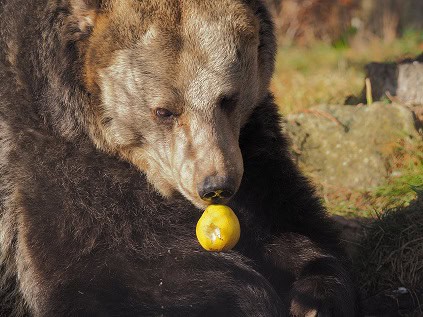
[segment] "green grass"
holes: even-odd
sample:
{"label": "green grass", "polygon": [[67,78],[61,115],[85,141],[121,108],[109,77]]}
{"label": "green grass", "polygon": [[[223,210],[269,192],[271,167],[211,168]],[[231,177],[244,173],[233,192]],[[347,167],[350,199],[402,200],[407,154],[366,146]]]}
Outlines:
{"label": "green grass", "polygon": [[282,113],[297,112],[321,103],[332,104],[343,104],[347,96],[359,94],[364,85],[364,65],[370,62],[392,61],[403,58],[415,56],[423,51],[423,32],[409,31],[401,38],[389,43],[377,38],[367,39],[357,37],[350,39],[350,45],[345,47],[336,47],[328,43],[318,42],[306,47],[296,46],[280,47],[276,58],[275,73],[271,87]]}

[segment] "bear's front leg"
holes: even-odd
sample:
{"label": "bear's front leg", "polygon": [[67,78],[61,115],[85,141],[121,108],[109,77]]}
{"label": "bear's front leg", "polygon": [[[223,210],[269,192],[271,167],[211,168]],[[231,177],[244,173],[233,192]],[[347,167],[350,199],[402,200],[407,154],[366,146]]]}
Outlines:
{"label": "bear's front leg", "polygon": [[217,316],[275,316],[287,316],[286,309],[279,297],[265,278],[249,266],[245,258],[235,253],[220,254],[190,250],[190,255],[174,251],[156,259],[135,261],[115,257],[111,255],[102,259],[96,259],[92,265],[85,262],[85,268],[70,266],[65,273],[70,274],[75,270],[74,274],[56,284],[50,284],[42,305],[33,315],[42,317],[77,316],[188,316],[196,317]]}
{"label": "bear's front leg", "polygon": [[285,287],[286,280],[281,280],[281,278],[275,274],[275,268],[292,273],[292,283],[289,290],[287,291],[288,295],[286,299],[292,316],[355,316],[355,290],[348,273],[339,258],[320,247],[309,238],[299,234],[293,233],[282,234],[270,243],[264,246],[264,252],[263,261],[272,267],[267,273],[275,288],[280,290]]}

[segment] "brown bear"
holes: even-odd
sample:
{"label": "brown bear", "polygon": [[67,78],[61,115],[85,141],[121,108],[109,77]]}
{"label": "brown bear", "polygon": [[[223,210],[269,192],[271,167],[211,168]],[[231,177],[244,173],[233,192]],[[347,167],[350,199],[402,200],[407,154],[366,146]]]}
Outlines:
{"label": "brown bear", "polygon": [[[287,141],[280,131],[280,119],[269,90],[276,44],[271,19],[261,0],[0,0],[0,316],[347,316],[357,315],[355,291],[338,237],[312,188],[293,163],[289,154]],[[195,226],[204,207],[212,203],[227,204],[237,213],[241,226],[241,238],[234,250],[227,252],[207,252],[201,248],[195,236]]]}

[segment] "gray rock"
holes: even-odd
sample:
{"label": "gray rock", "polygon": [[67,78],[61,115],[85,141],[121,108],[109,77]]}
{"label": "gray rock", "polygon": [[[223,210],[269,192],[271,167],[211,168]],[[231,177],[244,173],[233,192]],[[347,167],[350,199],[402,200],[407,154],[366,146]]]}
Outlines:
{"label": "gray rock", "polygon": [[412,63],[405,63],[398,65],[398,85],[396,93],[398,100],[405,104],[410,105],[423,105],[423,64],[416,61]]}
{"label": "gray rock", "polygon": [[362,106],[354,107],[334,105],[324,105],[309,109],[301,113],[288,115],[284,127],[291,137],[293,144],[293,153],[300,166],[313,175],[324,185],[346,187],[356,189],[367,189],[381,184],[388,175],[387,160],[393,149],[393,145],[401,139],[422,139],[416,130],[412,112],[408,109],[400,105],[392,104],[375,103],[369,106]]}

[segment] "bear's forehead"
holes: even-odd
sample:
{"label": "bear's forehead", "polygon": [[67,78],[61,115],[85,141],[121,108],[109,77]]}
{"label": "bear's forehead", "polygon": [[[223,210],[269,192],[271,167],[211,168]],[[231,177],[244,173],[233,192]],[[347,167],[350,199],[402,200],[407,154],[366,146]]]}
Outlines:
{"label": "bear's forehead", "polygon": [[[106,59],[102,64],[97,62],[85,71],[86,77],[113,73],[112,78],[132,79],[126,86],[140,85],[149,90],[151,95],[159,88],[161,96],[167,90],[173,99],[195,100],[195,108],[206,108],[210,100],[218,99],[221,94],[231,95],[237,93],[240,81],[251,68],[251,61],[256,59],[259,31],[258,21],[252,9],[242,2],[231,1],[226,8],[224,0],[206,1],[183,0],[179,1],[159,1],[155,7],[153,1],[122,0],[139,4],[132,7],[130,12],[119,12],[125,8],[118,5],[98,19],[98,29],[93,32],[98,34],[98,40],[91,40],[93,51],[105,49],[104,53],[96,55]],[[173,4],[168,6],[162,4],[167,2]]]}
{"label": "bear's forehead", "polygon": [[[157,14],[162,17],[168,15],[173,17],[168,19],[151,19],[152,23],[147,26],[142,32],[141,41],[138,42],[143,49],[154,53],[154,57],[164,64],[181,65],[186,69],[182,71],[186,75],[190,72],[196,73],[213,70],[217,73],[233,75],[241,70],[240,63],[245,55],[245,51],[251,49],[256,52],[259,41],[259,23],[252,10],[245,3],[233,1],[227,2],[222,0],[218,1],[176,1],[181,5],[173,11],[168,8],[165,14],[159,10]],[[153,54],[147,54],[150,58]],[[170,22],[175,24],[169,26]]]}
{"label": "bear's forehead", "polygon": [[227,0],[200,1],[196,0],[152,0],[148,1],[132,0],[113,0],[111,4],[96,20],[94,31],[98,36],[97,47],[104,51],[111,52],[125,48],[135,48],[147,51],[147,56],[153,51],[158,58],[175,59],[182,51],[198,61],[213,63],[219,68],[223,55],[236,60],[237,50],[257,46],[259,41],[259,22],[253,9],[245,1]]}
{"label": "bear's forehead", "polygon": [[193,37],[200,31],[202,35],[206,29],[218,33],[224,33],[244,39],[255,39],[258,35],[259,24],[252,7],[244,1],[215,0],[211,1],[204,0],[200,1],[196,0],[153,0],[149,1],[131,0],[114,0],[105,12],[114,27],[126,33],[148,33],[152,25],[164,35],[175,35]]}

